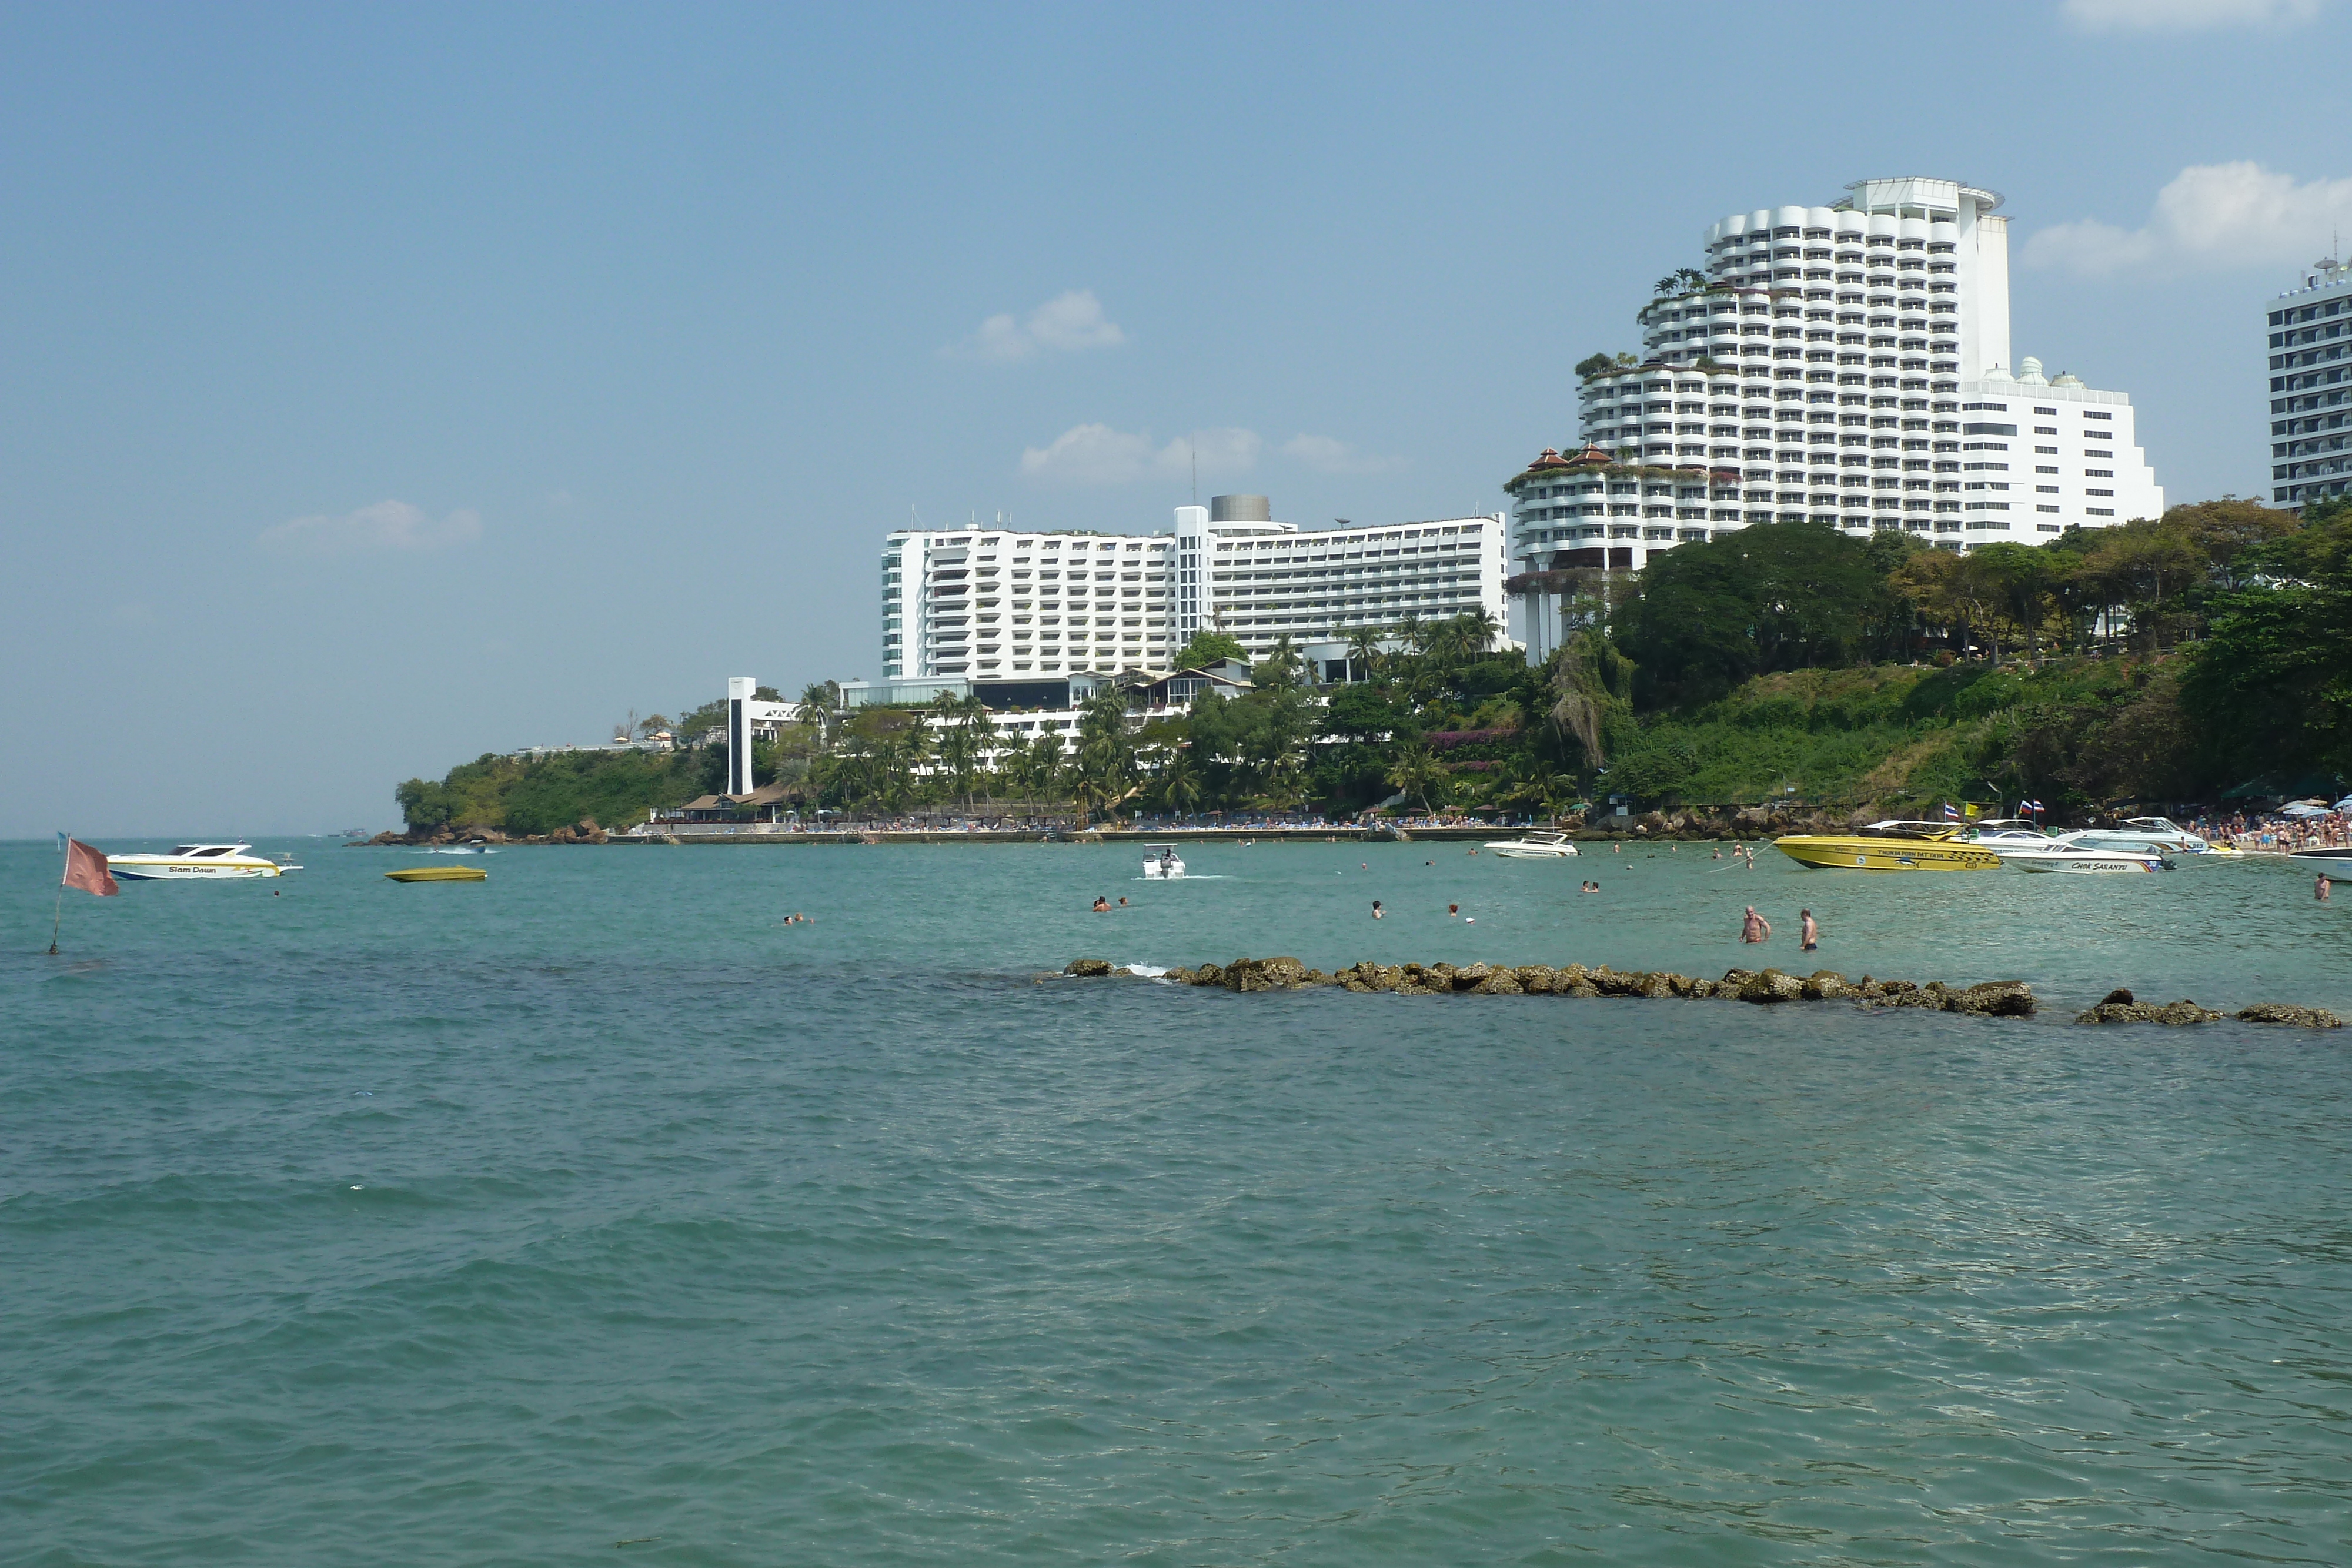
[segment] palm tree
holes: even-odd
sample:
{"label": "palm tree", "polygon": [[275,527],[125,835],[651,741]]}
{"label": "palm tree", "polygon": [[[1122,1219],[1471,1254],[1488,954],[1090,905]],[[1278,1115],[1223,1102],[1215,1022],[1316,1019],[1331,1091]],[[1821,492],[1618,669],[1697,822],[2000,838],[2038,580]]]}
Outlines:
{"label": "palm tree", "polygon": [[1041,805],[1048,805],[1065,770],[1062,737],[1051,731],[1041,733],[1025,746],[1015,745],[1008,751],[1006,768],[1030,801],[1033,811]]}
{"label": "palm tree", "polygon": [[1502,633],[1502,624],[1488,610],[1477,609],[1465,612],[1454,618],[1460,643],[1466,656],[1482,656],[1491,651]]}
{"label": "palm tree", "polygon": [[839,703],[839,687],[837,683],[829,680],[808,684],[798,699],[798,716],[802,722],[813,725],[816,731],[817,746],[820,752],[826,748],[834,716]]}
{"label": "palm tree", "polygon": [[1086,808],[1116,801],[1123,797],[1134,770],[1134,747],[1127,727],[1128,705],[1125,692],[1114,686],[1105,686],[1087,706],[1080,719],[1076,775],[1081,804]]}
{"label": "palm tree", "polygon": [[1430,794],[1433,788],[1440,787],[1446,776],[1443,768],[1425,747],[1416,746],[1401,751],[1386,769],[1386,782],[1402,793],[1419,797],[1425,812],[1431,808]]}
{"label": "palm tree", "polygon": [[1297,684],[1303,674],[1303,661],[1296,650],[1289,633],[1286,632],[1278,637],[1274,646],[1256,667],[1267,676],[1263,684],[1270,687],[1286,687]]}
{"label": "palm tree", "polygon": [[1382,639],[1378,629],[1368,623],[1355,628],[1349,632],[1347,653],[1351,672],[1360,664],[1363,679],[1370,680],[1376,673],[1384,655],[1381,645]]}
{"label": "palm tree", "polygon": [[1197,805],[1202,792],[1202,783],[1198,768],[1192,758],[1189,747],[1179,747],[1169,754],[1154,782],[1154,793],[1162,808],[1172,815],[1182,815]]}

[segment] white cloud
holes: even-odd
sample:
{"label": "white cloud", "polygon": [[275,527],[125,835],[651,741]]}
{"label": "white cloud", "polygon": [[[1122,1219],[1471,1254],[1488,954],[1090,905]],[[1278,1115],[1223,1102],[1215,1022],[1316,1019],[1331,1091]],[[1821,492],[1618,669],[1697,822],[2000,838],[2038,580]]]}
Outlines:
{"label": "white cloud", "polygon": [[471,509],[457,509],[436,522],[419,507],[389,498],[340,516],[320,514],[295,518],[264,531],[256,541],[260,547],[287,553],[320,555],[350,554],[388,550],[425,551],[469,543],[481,535],[480,515]]}
{"label": "white cloud", "polygon": [[1300,433],[1280,448],[1285,455],[1324,472],[1335,474],[1361,474],[1387,471],[1399,465],[1398,460],[1359,452],[1349,444],[1330,437]]}
{"label": "white cloud", "polygon": [[1232,428],[1207,429],[1156,445],[1148,434],[1120,432],[1099,423],[1071,427],[1045,448],[1024,448],[1019,468],[1024,476],[1063,483],[1087,485],[1120,485],[1150,476],[1179,477],[1196,472],[1205,479],[1249,472],[1255,465],[1263,444],[1255,432]]}
{"label": "white cloud", "polygon": [[2077,30],[2096,33],[2130,32],[2185,32],[2223,27],[2282,26],[2309,22],[2317,16],[2323,0],[2063,0],[2060,11]]}
{"label": "white cloud", "polygon": [[2300,266],[2326,252],[2338,232],[2352,233],[2352,178],[2302,183],[2251,161],[2186,168],[2158,193],[2147,225],[2129,231],[2092,219],[2057,225],[2034,234],[2021,253],[2026,265],[2062,267],[2093,276],[2142,264],[2215,267]]}
{"label": "white cloud", "polygon": [[1127,340],[1121,329],[1105,317],[1101,304],[1091,290],[1072,290],[1054,298],[1032,310],[1025,322],[1017,321],[1011,312],[987,318],[972,337],[941,353],[1003,361],[1023,360],[1040,350],[1073,352],[1123,345]]}

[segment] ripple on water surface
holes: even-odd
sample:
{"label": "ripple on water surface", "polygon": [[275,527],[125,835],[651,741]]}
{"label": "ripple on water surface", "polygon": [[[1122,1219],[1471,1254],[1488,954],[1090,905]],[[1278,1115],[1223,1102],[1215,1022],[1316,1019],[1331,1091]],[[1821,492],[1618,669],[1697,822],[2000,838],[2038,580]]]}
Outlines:
{"label": "ripple on water surface", "polygon": [[[2179,1031],[1694,1003],[1223,995],[1146,983],[1036,984],[1028,976],[1081,952],[1167,963],[1254,953],[1727,967],[1740,906],[1822,915],[1836,967],[1966,981],[2015,973],[2076,1001],[2117,982],[2231,1006],[2270,998],[2345,1005],[2342,930],[2286,867],[2203,865],[2091,897],[2063,878],[1836,879],[1643,851],[1586,868],[1604,895],[1444,851],[1201,847],[1214,887],[1126,883],[1092,851],[511,852],[474,887],[397,888],[381,852],[313,850],[288,889],[148,889],[68,907],[67,956],[6,958],[0,1173],[11,1437],[0,1454],[15,1556],[40,1563],[569,1562],[599,1551],[678,1563],[942,1561],[1852,1563],[2347,1561],[2352,1257],[2343,1038],[2227,1025]],[[54,858],[11,845],[0,863],[20,929],[40,924]],[[1098,890],[1134,901],[1121,915],[1085,913]]]}

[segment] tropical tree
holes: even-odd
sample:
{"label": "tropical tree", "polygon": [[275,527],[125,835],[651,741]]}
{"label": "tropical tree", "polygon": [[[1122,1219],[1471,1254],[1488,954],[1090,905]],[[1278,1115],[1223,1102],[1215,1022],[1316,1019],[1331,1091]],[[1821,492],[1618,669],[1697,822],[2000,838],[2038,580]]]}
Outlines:
{"label": "tropical tree", "polygon": [[1079,720],[1075,789],[1083,809],[1093,811],[1124,799],[1134,776],[1134,747],[1127,727],[1128,703],[1124,690],[1105,685],[1086,706]]}
{"label": "tropical tree", "polygon": [[1047,730],[1039,734],[1024,747],[1017,747],[1011,755],[1010,765],[1017,769],[1020,786],[1033,804],[1051,801],[1065,772],[1065,748],[1062,736]]}
{"label": "tropical tree", "polygon": [[2025,637],[2030,660],[2038,667],[2041,657],[2041,632],[2049,612],[2049,597],[2057,570],[2052,558],[2041,550],[2005,540],[1980,546],[1964,559],[1961,575],[1974,584],[1974,601],[1994,605]]}
{"label": "tropical tree", "polygon": [[1553,656],[1549,687],[1554,702],[1548,716],[1553,725],[1578,742],[1591,768],[1605,767],[1608,760],[1606,729],[1610,717],[1627,707],[1633,666],[1597,628],[1587,628],[1567,641]]}
{"label": "tropical tree", "polygon": [[1281,635],[1265,658],[1253,666],[1252,678],[1255,685],[1267,688],[1281,688],[1297,685],[1304,676],[1304,662],[1293,644],[1290,635],[1286,632]]}
{"label": "tropical tree", "polygon": [[1399,751],[1384,775],[1389,785],[1398,792],[1419,799],[1425,811],[1431,809],[1433,791],[1441,795],[1449,775],[1425,746],[1417,744]]}
{"label": "tropical tree", "polygon": [[2209,564],[2205,554],[2184,530],[2159,522],[2135,522],[2103,531],[2083,563],[2082,574],[2099,588],[2107,605],[2123,607],[2133,632],[2146,636],[2145,651],[2152,654],[2161,646],[2168,605],[2201,579]]}
{"label": "tropical tree", "polygon": [[1199,767],[1191,756],[1189,746],[1180,745],[1166,758],[1153,779],[1152,795],[1160,808],[1171,815],[1181,815],[1190,812],[1197,806],[1202,795],[1202,780]]}
{"label": "tropical tree", "polygon": [[1379,672],[1384,656],[1381,635],[1378,628],[1368,623],[1351,629],[1349,633],[1347,653],[1351,678],[1355,678],[1357,670],[1362,671],[1360,678],[1369,681]]}
{"label": "tropical tree", "polygon": [[1194,669],[1210,667],[1223,662],[1248,663],[1246,651],[1238,639],[1221,632],[1205,631],[1195,633],[1175,658],[1175,667]]}
{"label": "tropical tree", "polygon": [[840,689],[837,682],[826,680],[808,684],[799,696],[797,716],[800,722],[813,726],[818,750],[824,750],[829,741],[840,700]]}

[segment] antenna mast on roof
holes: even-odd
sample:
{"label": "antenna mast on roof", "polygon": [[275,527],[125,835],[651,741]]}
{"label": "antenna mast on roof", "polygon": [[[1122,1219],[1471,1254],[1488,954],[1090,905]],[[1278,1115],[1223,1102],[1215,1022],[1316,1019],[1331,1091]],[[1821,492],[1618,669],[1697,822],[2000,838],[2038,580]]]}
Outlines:
{"label": "antenna mast on roof", "polygon": [[1198,506],[1197,464],[1197,446],[1188,444],[1191,455],[1192,494],[1192,505]]}

